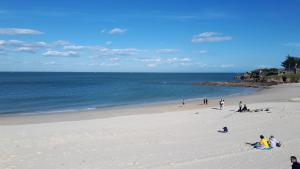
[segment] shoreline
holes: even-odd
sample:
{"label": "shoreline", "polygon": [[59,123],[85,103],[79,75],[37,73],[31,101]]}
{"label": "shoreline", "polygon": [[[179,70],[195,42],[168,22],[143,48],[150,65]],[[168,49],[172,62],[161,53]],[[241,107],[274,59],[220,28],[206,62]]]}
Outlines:
{"label": "shoreline", "polygon": [[[93,110],[102,110],[124,108],[128,108],[142,106],[146,106],[166,104],[175,104],[181,102],[183,98],[186,102],[200,101],[204,99],[204,98],[213,99],[226,97],[247,95],[263,89],[263,87],[259,88],[255,88],[250,89],[247,87],[239,87],[238,86],[239,90],[226,95],[226,93],[222,93],[221,95],[217,95],[216,93],[208,93],[212,95],[204,96],[200,92],[197,97],[193,95],[187,96],[183,96],[180,98],[158,98],[146,101],[123,102],[96,104],[89,104],[77,106],[69,107],[63,107],[59,109],[49,109],[45,108],[41,110],[37,110],[29,111],[31,110],[26,110],[22,112],[22,108],[21,108],[15,112],[9,110],[7,111],[3,110],[2,113],[0,110],[0,118],[4,116],[17,116],[36,115],[41,114],[39,115],[48,114],[68,113],[73,112],[83,112]],[[236,87],[227,86],[228,88],[234,88]],[[30,107],[34,107],[32,104]],[[226,87],[226,86],[222,86],[222,87]]]}
{"label": "shoreline", "polygon": [[[260,88],[253,92],[249,94],[234,96],[226,96],[218,98],[214,98],[208,101],[208,105],[204,105],[202,100],[197,99],[190,101],[186,101],[184,106],[181,105],[181,102],[163,102],[155,103],[139,104],[120,106],[104,108],[98,108],[89,110],[75,111],[64,112],[54,113],[33,113],[11,114],[4,114],[0,115],[0,125],[17,125],[28,124],[51,123],[69,121],[77,121],[86,120],[107,118],[111,118],[121,116],[164,113],[169,112],[173,112],[193,110],[199,110],[211,107],[218,108],[218,102],[221,98],[225,100],[225,106],[231,106],[236,105],[238,108],[238,102],[242,101],[248,104],[259,102],[265,102],[276,101],[275,97],[267,98],[262,98],[261,95],[268,94],[272,93],[272,89],[274,90],[283,86],[295,86],[300,85],[300,83],[291,83],[287,84],[281,84],[263,88]],[[298,96],[294,91],[293,94]],[[281,98],[279,97],[277,101]]]}
{"label": "shoreline", "polygon": [[[195,110],[199,110],[210,107],[218,107],[218,102],[220,98],[225,99],[225,105],[237,105],[238,101],[249,97],[258,95],[262,92],[273,87],[269,87],[267,88],[259,88],[254,91],[250,93],[241,93],[238,95],[231,95],[227,96],[217,97],[208,98],[208,105],[204,105],[202,98],[192,99],[186,99],[185,102],[186,103],[183,107],[181,104],[181,100],[177,101],[166,101],[151,103],[134,104],[130,105],[108,107],[104,108],[97,108],[89,110],[86,109],[82,110],[68,111],[64,112],[34,113],[4,114],[0,115],[0,125],[13,125],[30,124],[49,123],[69,121],[76,121],[96,119],[109,118],[121,116],[135,115],[144,114],[150,114],[163,113],[175,111],[176,112],[180,111]],[[274,86],[279,86],[278,84]]]}
{"label": "shoreline", "polygon": [[[135,108],[141,106],[156,106],[170,104],[176,104],[181,103],[182,99],[173,99],[169,100],[160,100],[148,102],[134,103],[128,103],[112,105],[103,106],[99,106],[95,105],[91,107],[77,108],[71,109],[73,108],[58,110],[41,111],[29,112],[19,112],[13,113],[15,112],[0,113],[0,118],[3,116],[13,116],[40,115],[53,114],[64,113],[81,112],[97,110],[107,110],[114,109],[131,108]],[[227,95],[214,96],[202,97],[183,98],[185,101],[190,103],[193,102],[203,102],[204,97],[205,98],[213,100],[215,100],[218,98],[232,97],[236,97],[248,95],[255,93],[262,90],[266,89],[266,87],[259,87],[254,89],[252,90],[254,91],[246,91],[238,93]],[[242,88],[250,88],[248,87],[239,87]],[[232,86],[227,86],[230,87]]]}

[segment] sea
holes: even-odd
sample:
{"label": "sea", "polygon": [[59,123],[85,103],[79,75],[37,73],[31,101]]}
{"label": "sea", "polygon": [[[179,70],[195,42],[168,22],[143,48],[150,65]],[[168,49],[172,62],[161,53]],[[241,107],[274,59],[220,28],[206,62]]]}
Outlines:
{"label": "sea", "polygon": [[71,111],[77,111],[101,108],[105,108],[123,106],[139,106],[147,104],[170,102],[176,102],[180,103],[184,98],[186,103],[191,100],[200,100],[204,98],[220,98],[228,96],[241,95],[252,93],[256,89],[237,87],[209,86],[197,86],[192,84],[193,82],[214,81],[230,81],[238,74],[232,73],[74,73],[52,72],[0,72],[0,114],[53,113],[57,113]]}

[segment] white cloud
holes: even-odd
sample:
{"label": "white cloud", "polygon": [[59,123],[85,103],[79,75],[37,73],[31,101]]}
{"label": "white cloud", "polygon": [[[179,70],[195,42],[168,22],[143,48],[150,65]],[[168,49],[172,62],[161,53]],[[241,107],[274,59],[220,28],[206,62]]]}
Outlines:
{"label": "white cloud", "polygon": [[44,53],[43,52],[43,56],[47,56],[60,57],[75,57],[79,56],[79,53],[75,51],[60,51],[50,50],[48,51]]}
{"label": "white cloud", "polygon": [[5,46],[10,46],[25,47],[39,48],[46,47],[47,45],[47,43],[43,42],[28,42],[17,40],[0,40],[0,45]]}
{"label": "white cloud", "polygon": [[42,63],[45,65],[57,65],[57,63],[53,61],[49,62]]}
{"label": "white cloud", "polygon": [[35,53],[36,52],[36,48],[30,47],[20,47],[16,49],[16,51],[21,52]]}
{"label": "white cloud", "polygon": [[162,59],[160,58],[143,58],[141,59],[137,59],[137,61],[146,62],[161,62]]}
{"label": "white cloud", "polygon": [[161,54],[175,54],[179,52],[179,49],[176,49],[166,48],[164,49],[160,49],[156,50],[156,53]]}
{"label": "white cloud", "polygon": [[6,43],[6,41],[4,40],[0,40],[0,46],[4,46]]}
{"label": "white cloud", "polygon": [[196,35],[192,38],[192,42],[195,43],[214,42],[220,42],[225,41],[232,40],[232,37],[230,36],[224,36],[220,33],[214,32],[203,32],[205,33],[201,33],[197,35]]}
{"label": "white cloud", "polygon": [[126,48],[122,49],[112,48],[114,49],[106,48],[100,48],[99,51],[99,55],[107,56],[122,55],[135,55],[139,53],[140,51],[141,53],[141,50],[134,48]]}
{"label": "white cloud", "polygon": [[147,64],[147,67],[153,68],[159,66],[156,64]]}
{"label": "white cloud", "polygon": [[197,36],[204,37],[209,37],[217,35],[219,35],[219,33],[215,32],[204,32],[202,33],[201,33]]}
{"label": "white cloud", "polygon": [[81,49],[85,48],[85,46],[77,45],[67,45],[69,46],[64,46],[64,49],[71,50],[81,50]]}
{"label": "white cloud", "polygon": [[169,58],[164,61],[167,63],[173,63],[177,62],[178,59],[176,58]]}
{"label": "white cloud", "polygon": [[43,34],[43,32],[36,30],[31,29],[19,28],[0,28],[0,35],[38,35]]}
{"label": "white cloud", "polygon": [[108,67],[117,66],[120,64],[116,63],[91,63],[87,65],[90,66],[107,66]]}
{"label": "white cloud", "polygon": [[163,64],[168,64],[184,66],[192,65],[196,65],[198,63],[192,62],[192,60],[191,59],[186,57],[184,58],[175,58],[177,57],[169,58],[163,58],[157,57],[155,58],[147,58],[137,59],[137,61],[144,62],[145,62],[147,67],[156,67]]}
{"label": "white cloud", "polygon": [[108,34],[121,34],[126,32],[128,30],[126,29],[118,28],[114,28],[108,32],[110,33]]}
{"label": "white cloud", "polygon": [[179,61],[186,62],[190,62],[192,60],[189,58],[183,58]]}
{"label": "white cloud", "polygon": [[63,46],[72,44],[68,41],[60,40],[58,40],[54,42],[54,45]]}

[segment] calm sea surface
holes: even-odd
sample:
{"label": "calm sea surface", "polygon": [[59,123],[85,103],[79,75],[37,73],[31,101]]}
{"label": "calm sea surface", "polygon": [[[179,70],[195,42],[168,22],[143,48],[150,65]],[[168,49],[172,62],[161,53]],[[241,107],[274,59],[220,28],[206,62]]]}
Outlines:
{"label": "calm sea surface", "polygon": [[68,111],[128,105],[143,104],[167,101],[179,101],[182,99],[194,99],[206,97],[219,97],[231,95],[239,95],[253,92],[255,89],[234,87],[202,86],[194,86],[191,82],[212,81],[227,81],[232,80],[235,74],[231,73],[24,73],[8,73],[0,73],[0,114],[15,113],[38,113]]}

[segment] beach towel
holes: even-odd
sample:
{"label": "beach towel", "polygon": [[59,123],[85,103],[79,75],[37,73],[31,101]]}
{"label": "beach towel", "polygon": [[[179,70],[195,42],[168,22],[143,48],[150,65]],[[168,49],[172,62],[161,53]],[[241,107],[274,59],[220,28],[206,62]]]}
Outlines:
{"label": "beach towel", "polygon": [[255,147],[256,149],[263,150],[272,150],[274,148],[271,147],[267,148],[259,147]]}

